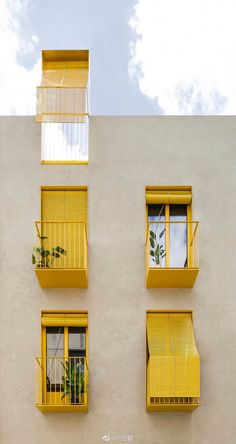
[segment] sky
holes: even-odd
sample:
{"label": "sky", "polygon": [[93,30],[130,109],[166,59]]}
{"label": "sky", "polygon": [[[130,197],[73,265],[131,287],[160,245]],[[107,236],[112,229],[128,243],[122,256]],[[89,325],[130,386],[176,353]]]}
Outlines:
{"label": "sky", "polygon": [[41,68],[41,49],[90,49],[90,115],[226,115],[236,113],[236,29],[235,23],[236,9],[236,0],[64,0],[0,0],[0,115],[35,115],[35,87],[40,84]]}

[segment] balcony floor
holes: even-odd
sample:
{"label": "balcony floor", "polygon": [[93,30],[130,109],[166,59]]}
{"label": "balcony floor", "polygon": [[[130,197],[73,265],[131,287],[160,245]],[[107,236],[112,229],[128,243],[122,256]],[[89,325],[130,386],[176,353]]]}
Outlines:
{"label": "balcony floor", "polygon": [[148,268],[146,278],[146,288],[192,288],[199,271],[199,268]]}
{"label": "balcony floor", "polygon": [[190,403],[183,404],[172,403],[168,404],[147,404],[147,412],[181,412],[192,411],[196,409],[199,405],[198,403],[194,403],[188,404]]}
{"label": "balcony floor", "polygon": [[88,411],[88,407],[86,404],[72,405],[55,405],[39,404],[34,405],[42,412],[44,413],[49,412],[86,412]]}
{"label": "balcony floor", "polygon": [[35,272],[41,287],[44,288],[88,288],[88,278],[86,269],[77,269],[47,268],[49,269],[43,268],[35,268]]}

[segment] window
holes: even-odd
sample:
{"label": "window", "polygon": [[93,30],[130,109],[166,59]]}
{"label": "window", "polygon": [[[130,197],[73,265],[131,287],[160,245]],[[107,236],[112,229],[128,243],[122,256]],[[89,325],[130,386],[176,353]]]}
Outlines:
{"label": "window", "polygon": [[42,187],[41,194],[41,221],[36,221],[36,227],[38,240],[38,244],[34,249],[34,255],[33,253],[36,274],[42,287],[87,287],[87,187]]}
{"label": "window", "polygon": [[89,52],[85,50],[72,50],[66,51],[58,50],[56,51],[42,51],[42,79],[41,84],[37,89],[37,100],[36,121],[40,123],[42,127],[41,138],[42,163],[88,163],[88,122],[89,114],[88,95],[89,73]]}
{"label": "window", "polygon": [[147,311],[147,411],[194,410],[199,405],[200,389],[200,360],[195,341],[192,320],[192,311]]}
{"label": "window", "polygon": [[[151,239],[153,247],[150,251],[150,265],[164,267],[168,265],[171,267],[187,267],[188,261],[187,238],[187,205],[166,204],[152,204],[148,206],[149,235]],[[167,230],[169,230],[168,234],[169,240],[169,250],[167,255],[166,244]]]}
{"label": "window", "polygon": [[[192,194],[191,187],[146,187],[147,227],[147,243],[146,247],[147,263],[147,286],[161,287],[162,286],[192,286],[198,268],[197,237],[198,222],[192,221]],[[184,275],[183,271],[195,269],[191,276],[189,272]],[[176,272],[180,269],[180,273]]]}
{"label": "window", "polygon": [[41,322],[42,334],[41,357],[36,359],[36,405],[43,411],[52,410],[56,411],[65,410],[86,411],[87,407],[87,392],[88,372],[87,363],[88,359],[87,352],[87,312],[42,312]]}

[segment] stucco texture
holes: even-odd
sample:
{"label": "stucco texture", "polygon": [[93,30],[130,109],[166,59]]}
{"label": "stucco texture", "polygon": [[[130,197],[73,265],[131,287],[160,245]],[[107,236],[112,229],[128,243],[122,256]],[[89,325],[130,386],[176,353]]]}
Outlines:
{"label": "stucco texture", "polygon": [[[236,433],[235,395],[236,391],[236,356],[235,352],[236,324],[235,280],[236,210],[235,202],[236,180],[236,117],[115,117],[91,116],[90,121],[89,165],[40,165],[40,125],[35,123],[33,117],[0,117],[1,176],[1,225],[0,229],[1,261],[1,384],[1,444],[62,444],[66,442],[93,444],[101,443],[103,435],[133,435],[134,444],[234,444]],[[147,413],[145,409],[145,313],[147,309],[192,309],[198,350],[201,357],[201,406],[192,413]],[[31,250],[35,240],[34,221],[40,218],[40,185],[88,185],[89,228],[89,289],[41,289],[31,265]],[[193,185],[193,218],[200,221],[200,272],[193,289],[145,289],[145,185]],[[34,360],[40,353],[40,313],[42,309],[89,310],[89,413],[55,413],[43,414],[34,407]]]}

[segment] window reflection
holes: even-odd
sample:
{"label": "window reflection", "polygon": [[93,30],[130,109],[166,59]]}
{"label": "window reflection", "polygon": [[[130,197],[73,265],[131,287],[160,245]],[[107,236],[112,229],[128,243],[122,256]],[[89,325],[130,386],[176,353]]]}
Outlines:
{"label": "window reflection", "polygon": [[[187,220],[187,205],[170,205],[170,223],[170,240],[170,254],[169,259],[170,263],[170,267],[175,267],[180,268],[187,267],[187,224],[185,223]],[[172,223],[176,221],[178,223]]]}
{"label": "window reflection", "polygon": [[[148,206],[149,238],[150,244],[149,267],[161,267],[182,268],[187,267],[188,263],[187,254],[188,254],[187,241],[187,205],[172,204],[168,205],[153,204]],[[169,235],[168,250],[166,250],[166,240],[167,234]]]}
{"label": "window reflection", "polygon": [[61,360],[57,357],[64,357],[64,327],[47,327],[46,332],[47,357],[52,357],[52,359],[47,359],[46,364],[47,362],[47,391],[56,392],[60,391],[60,386],[62,379],[62,375]]}
{"label": "window reflection", "polygon": [[149,267],[165,267],[166,247],[166,241],[165,230],[166,232],[165,223],[165,209],[165,205],[154,205],[148,205],[148,216],[149,228],[150,248]]}

